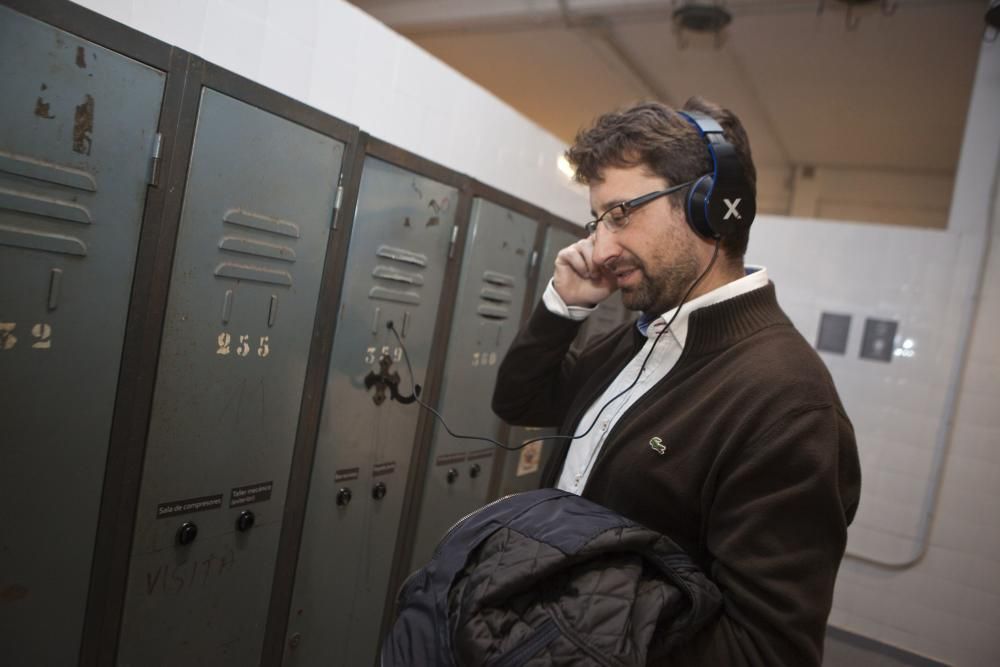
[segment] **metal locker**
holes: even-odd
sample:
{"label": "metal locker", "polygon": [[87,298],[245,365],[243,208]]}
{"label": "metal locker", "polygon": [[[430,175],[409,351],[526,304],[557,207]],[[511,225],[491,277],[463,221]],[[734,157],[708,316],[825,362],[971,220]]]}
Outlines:
{"label": "metal locker", "polygon": [[[560,440],[552,439],[533,442],[516,451],[507,451],[503,457],[503,466],[495,496],[498,497],[539,488],[542,471],[551,453]],[[590,315],[574,341],[574,347],[582,348],[593,338],[608,332],[633,315],[622,304],[620,292],[616,293],[600,304],[595,312]],[[535,291],[535,300],[539,302],[553,275],[555,258],[560,250],[577,241],[581,236],[551,225],[546,231],[545,249]],[[556,434],[556,428],[546,428],[513,426],[508,437],[509,446],[515,447],[533,439]]]}
{"label": "metal locker", "polygon": [[344,150],[341,142],[208,88],[203,89],[176,247],[138,507],[119,651],[119,664],[140,666],[189,664],[250,665],[259,661],[287,483],[318,296]]}
{"label": "metal locker", "polygon": [[[496,497],[502,497],[510,494],[539,488],[542,468],[558,440],[544,440],[529,444],[518,450],[505,452],[501,458],[503,467]],[[553,275],[555,258],[559,251],[579,240],[583,232],[582,228],[579,234],[551,225],[546,228],[545,238],[534,295],[535,302],[539,302]],[[507,441],[509,446],[516,447],[528,440],[555,434],[557,429],[514,426],[510,430]]]}
{"label": "metal locker", "polygon": [[[456,227],[458,189],[370,156],[365,159],[344,279],[338,327],[332,350],[285,644],[284,665],[342,665],[350,667],[374,664],[409,469],[421,408],[406,401],[427,374],[442,289]],[[391,321],[400,340],[387,328]]]}
{"label": "metal locker", "polygon": [[62,665],[75,663],[79,650],[128,308],[145,198],[165,81],[165,73],[0,6],[0,376],[4,388],[0,400],[0,507],[4,508],[0,531],[0,651],[4,665]]}
{"label": "metal locker", "polygon": [[[498,437],[502,422],[493,414],[490,403],[498,365],[518,330],[524,305],[538,224],[535,220],[481,198],[476,198],[466,243],[439,404],[447,424],[455,433]],[[422,495],[410,563],[411,572],[426,563],[443,534],[459,518],[486,503],[497,447],[487,442],[455,439],[438,424],[435,428]]]}

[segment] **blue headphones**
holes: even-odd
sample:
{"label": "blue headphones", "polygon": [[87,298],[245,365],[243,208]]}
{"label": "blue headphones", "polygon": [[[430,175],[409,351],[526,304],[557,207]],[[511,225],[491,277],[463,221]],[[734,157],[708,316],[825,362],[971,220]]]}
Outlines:
{"label": "blue headphones", "polygon": [[705,114],[691,111],[678,111],[680,115],[694,125],[705,142],[712,160],[712,172],[700,177],[689,189],[686,205],[687,220],[696,233],[707,238],[717,239],[733,234],[736,230],[749,226],[755,218],[756,209],[754,188],[747,181],[744,170],[733,145],[726,140],[723,129],[716,120]]}

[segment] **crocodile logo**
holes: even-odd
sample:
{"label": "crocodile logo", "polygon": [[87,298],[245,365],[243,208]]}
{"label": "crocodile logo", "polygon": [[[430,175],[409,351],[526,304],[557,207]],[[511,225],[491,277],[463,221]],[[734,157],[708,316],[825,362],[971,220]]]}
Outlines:
{"label": "crocodile logo", "polygon": [[666,447],[660,437],[656,436],[649,440],[649,446],[660,455],[665,455]]}

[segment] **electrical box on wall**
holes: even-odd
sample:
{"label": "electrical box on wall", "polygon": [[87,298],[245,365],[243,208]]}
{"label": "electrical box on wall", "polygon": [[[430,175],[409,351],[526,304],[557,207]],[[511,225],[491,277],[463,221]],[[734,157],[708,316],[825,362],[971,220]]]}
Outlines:
{"label": "electrical box on wall", "polygon": [[822,312],[816,346],[817,350],[842,354],[846,353],[849,332],[851,321],[851,315],[838,314]]}
{"label": "electrical box on wall", "polygon": [[895,336],[898,326],[898,322],[891,320],[883,320],[866,318],[862,344],[859,357],[888,362],[892,360]]}

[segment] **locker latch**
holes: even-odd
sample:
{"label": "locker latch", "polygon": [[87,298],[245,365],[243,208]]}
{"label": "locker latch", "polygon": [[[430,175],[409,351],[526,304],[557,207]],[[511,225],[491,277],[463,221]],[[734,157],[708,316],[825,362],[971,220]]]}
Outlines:
{"label": "locker latch", "polygon": [[383,354],[379,360],[379,372],[371,371],[364,379],[366,390],[375,387],[375,393],[372,401],[377,405],[381,405],[386,399],[386,390],[388,390],[390,398],[402,404],[409,404],[416,400],[416,395],[402,396],[399,392],[398,387],[400,380],[399,374],[391,370],[392,358],[387,354]]}
{"label": "locker latch", "polygon": [[343,174],[341,174],[338,183],[337,191],[335,196],[334,209],[332,221],[332,229],[336,230],[338,224],[339,216],[343,201],[344,189],[342,182],[343,182]]}
{"label": "locker latch", "polygon": [[154,137],[151,161],[150,175],[148,184],[155,187],[159,185],[159,177],[162,152],[162,140],[163,138],[161,133],[156,133]]}
{"label": "locker latch", "polygon": [[448,253],[447,257],[451,260],[454,256],[455,247],[459,229],[458,228],[457,224],[452,227]]}

